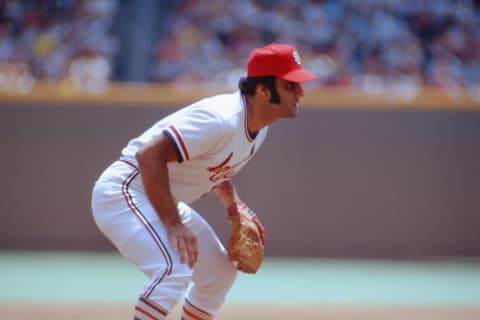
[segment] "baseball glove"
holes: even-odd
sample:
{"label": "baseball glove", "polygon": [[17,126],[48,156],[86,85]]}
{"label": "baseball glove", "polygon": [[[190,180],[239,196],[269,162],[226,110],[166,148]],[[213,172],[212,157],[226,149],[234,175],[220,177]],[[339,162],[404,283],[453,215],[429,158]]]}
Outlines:
{"label": "baseball glove", "polygon": [[243,203],[235,203],[228,208],[229,218],[231,226],[231,230],[227,249],[229,258],[239,271],[253,274],[257,272],[263,260],[264,252],[265,230],[255,213]]}

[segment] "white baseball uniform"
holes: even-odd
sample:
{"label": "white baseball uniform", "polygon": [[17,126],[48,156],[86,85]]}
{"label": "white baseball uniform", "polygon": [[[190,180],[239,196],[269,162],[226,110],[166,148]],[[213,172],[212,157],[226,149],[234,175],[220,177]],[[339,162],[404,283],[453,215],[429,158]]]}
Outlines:
{"label": "white baseball uniform", "polygon": [[[250,160],[264,141],[268,128],[263,128],[253,139],[249,134],[247,128],[247,110],[245,98],[239,92],[211,97],[204,99],[182,109],[159,121],[137,138],[131,140],[123,150],[120,160],[115,162],[105,170],[95,184],[92,197],[92,209],[97,225],[119,250],[121,254],[145,273],[150,279],[141,296],[153,301],[170,313],[187,288],[186,298],[189,302],[212,315],[216,314],[235,278],[236,270],[227,257],[225,248],[209,225],[189,204],[211,190],[216,185],[231,178]],[[183,223],[196,235],[199,249],[199,256],[193,271],[185,264],[180,264],[178,254],[173,251],[168,241],[165,227],[148,200],[142,185],[135,155],[142,146],[161,134],[165,134],[173,141],[178,153],[178,162],[168,164],[171,192],[178,204],[178,209]],[[148,309],[148,305],[136,307]],[[154,313],[153,307],[149,312]]]}

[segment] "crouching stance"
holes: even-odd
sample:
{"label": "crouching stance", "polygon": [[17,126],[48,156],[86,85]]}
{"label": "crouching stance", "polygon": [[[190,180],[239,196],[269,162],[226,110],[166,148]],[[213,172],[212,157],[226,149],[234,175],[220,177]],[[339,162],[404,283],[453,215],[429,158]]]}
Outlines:
{"label": "crouching stance", "polygon": [[[248,273],[256,273],[263,259],[264,229],[258,218],[239,197],[231,180],[257,152],[265,139],[269,125],[278,119],[297,117],[299,106],[299,100],[304,94],[300,82],[316,79],[313,75],[302,68],[298,52],[291,45],[273,44],[255,50],[249,56],[247,77],[239,80],[239,91],[210,97],[191,104],[160,120],[138,137],[131,140],[122,151],[120,157],[103,172],[95,183],[92,195],[92,209],[95,221],[99,228],[125,258],[150,277],[134,308],[134,319],[149,320],[165,319],[185,293],[185,302],[182,309],[182,320],[212,319],[222,306],[239,270]],[[228,212],[232,234],[227,250],[204,218],[189,205],[210,190],[214,193]]]}

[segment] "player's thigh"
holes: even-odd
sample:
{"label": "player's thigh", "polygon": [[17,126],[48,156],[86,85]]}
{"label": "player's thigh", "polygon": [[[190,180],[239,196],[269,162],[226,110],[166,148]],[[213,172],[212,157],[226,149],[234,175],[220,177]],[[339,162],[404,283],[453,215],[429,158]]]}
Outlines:
{"label": "player's thigh", "polygon": [[99,228],[116,247],[123,256],[150,277],[154,274],[166,270],[169,275],[175,267],[177,272],[187,275],[192,272],[180,266],[178,255],[172,249],[168,241],[166,229],[148,200],[141,184],[141,176],[134,170],[120,174],[116,170],[117,175],[101,179],[96,183],[92,197],[92,208],[96,222]]}
{"label": "player's thigh", "polygon": [[[227,252],[221,241],[208,223],[200,214],[190,207],[184,204],[179,203],[179,210],[182,216],[188,217],[188,219],[184,219],[184,223],[193,231],[197,238],[198,247],[199,251],[199,255],[193,271],[193,282],[199,284],[204,284],[221,283],[223,278],[227,282],[232,282],[235,277],[236,270],[231,262],[229,261]],[[228,225],[227,220],[225,225]]]}

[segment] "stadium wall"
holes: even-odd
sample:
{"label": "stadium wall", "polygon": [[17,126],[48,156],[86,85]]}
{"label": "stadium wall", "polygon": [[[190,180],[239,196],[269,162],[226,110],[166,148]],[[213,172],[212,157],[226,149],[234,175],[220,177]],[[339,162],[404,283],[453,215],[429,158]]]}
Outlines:
{"label": "stadium wall", "polygon": [[[478,105],[446,106],[432,102],[411,107],[390,102],[366,105],[368,101],[357,99],[357,103],[339,105],[334,95],[329,106],[318,97],[309,99],[297,120],[279,121],[272,126],[265,144],[256,156],[234,180],[243,198],[258,212],[267,229],[267,256],[357,257],[380,258],[417,258],[441,256],[480,256],[478,233],[480,229],[480,109]],[[131,138],[196,96],[163,96],[165,100],[156,102],[154,97],[146,103],[114,96],[102,101],[88,98],[49,99],[45,97],[4,97],[0,103],[0,135],[2,176],[0,210],[0,249],[15,249],[110,250],[114,249],[94,225],[90,209],[90,193],[95,179],[108,164],[118,158],[121,149]],[[220,203],[209,194],[192,205],[205,215],[222,239],[227,237],[228,223]]]}

